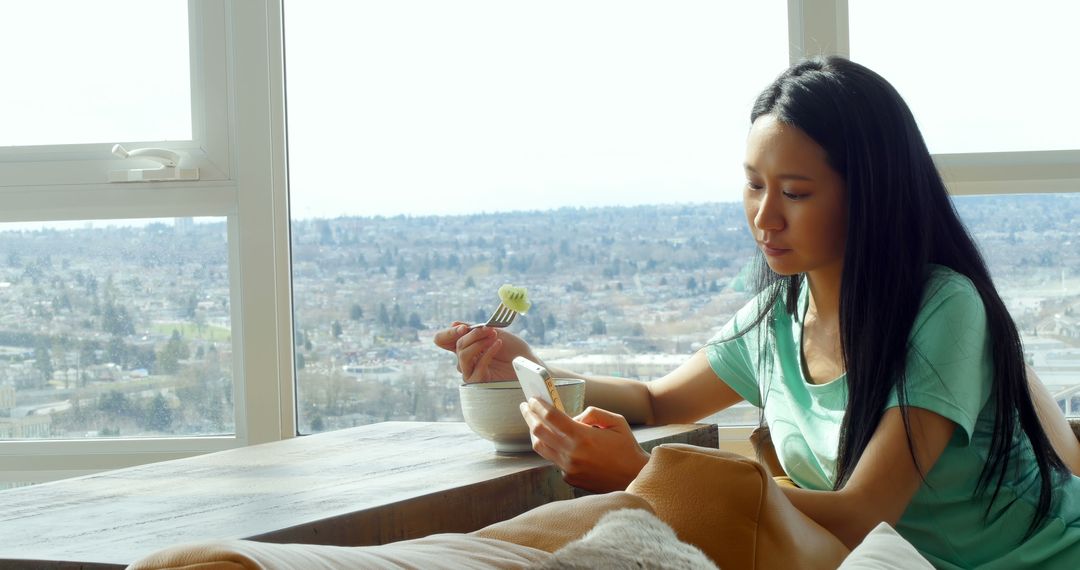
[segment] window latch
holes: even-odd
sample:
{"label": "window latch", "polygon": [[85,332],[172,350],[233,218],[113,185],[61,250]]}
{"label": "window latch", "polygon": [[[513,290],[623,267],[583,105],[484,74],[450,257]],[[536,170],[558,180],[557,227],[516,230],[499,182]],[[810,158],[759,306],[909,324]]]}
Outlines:
{"label": "window latch", "polygon": [[159,166],[152,168],[143,168],[109,171],[109,182],[141,182],[199,180],[199,173],[198,168],[178,168],[181,156],[176,151],[160,148],[139,148],[129,151],[119,144],[115,144],[112,149],[113,154],[124,159],[128,158],[156,162]]}

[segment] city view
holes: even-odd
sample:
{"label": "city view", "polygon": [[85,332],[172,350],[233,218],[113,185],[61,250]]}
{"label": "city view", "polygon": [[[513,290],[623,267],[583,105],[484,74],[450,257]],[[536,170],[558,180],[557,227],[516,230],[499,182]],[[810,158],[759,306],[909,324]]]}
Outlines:
{"label": "city view", "polygon": [[[530,341],[550,365],[647,381],[668,372],[711,337],[752,294],[745,275],[754,251],[739,203],[708,204],[589,208],[452,216],[349,217],[292,221],[292,243],[299,430],[308,433],[392,420],[461,421],[457,392],[460,379],[452,355],[432,346],[431,335],[454,320],[480,321],[498,304],[497,288],[505,282],[527,287],[534,307],[510,328]],[[232,351],[227,242],[224,220],[169,219],[136,226],[0,231],[0,439],[152,437],[233,433]],[[1029,359],[1066,412],[1080,415],[1080,247],[1080,195],[958,197],[956,205],[981,246],[1023,336]],[[710,419],[724,424],[755,424],[758,412],[744,404]]]}

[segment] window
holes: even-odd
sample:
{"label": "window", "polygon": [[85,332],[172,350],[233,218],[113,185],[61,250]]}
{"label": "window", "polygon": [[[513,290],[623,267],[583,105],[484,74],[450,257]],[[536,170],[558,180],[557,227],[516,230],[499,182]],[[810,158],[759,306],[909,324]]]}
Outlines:
{"label": "window", "polygon": [[994,281],[1021,334],[1027,360],[1067,415],[1080,416],[1080,274],[1080,230],[1074,221],[1080,218],[1080,193],[978,196],[961,196],[955,201],[961,217],[975,236],[991,270]]}
{"label": "window", "polygon": [[[0,51],[12,55],[5,60],[5,89],[0,94],[0,108],[4,114],[0,146],[13,146],[188,140],[192,138],[187,1],[175,0],[148,5],[133,0],[100,2],[44,0],[8,6],[0,23]],[[33,57],[14,57],[32,52]]]}
{"label": "window", "polygon": [[12,228],[20,224],[0,224],[0,294],[4,299],[0,330],[0,439],[21,440],[221,435],[234,433],[231,317],[227,243],[224,219],[179,219],[98,221],[30,229]]}
{"label": "window", "polygon": [[[111,171],[157,166],[144,160],[122,160],[112,154],[112,145],[122,142],[130,148],[160,146],[181,153],[180,167],[199,169],[199,181],[227,180],[230,163],[226,76],[224,5],[215,2],[174,0],[147,5],[127,0],[87,3],[74,0],[46,0],[6,5],[0,29],[0,47],[7,53],[33,53],[33,57],[11,57],[5,69],[10,83],[0,96],[0,121],[6,126],[0,137],[0,188],[22,188],[52,185],[91,184],[107,182]],[[69,15],[57,20],[55,13]]]}
{"label": "window", "polygon": [[[1,112],[5,127],[0,148],[0,293],[4,299],[0,334],[0,485],[22,484],[287,437],[293,433],[291,377],[278,375],[291,361],[288,310],[288,248],[285,212],[282,101],[270,95],[272,78],[281,83],[280,17],[271,4],[173,0],[152,4],[116,1],[15,3],[0,8],[5,52],[24,54],[9,61],[15,79],[32,72],[31,79],[5,90]],[[179,153],[179,169],[198,169],[198,178],[141,182],[113,182],[131,170],[156,168],[156,162],[113,155],[113,143],[129,148],[160,147]],[[68,31],[54,14],[68,14],[79,25]]]}
{"label": "window", "polygon": [[495,290],[506,281],[529,287],[535,307],[513,329],[536,345],[549,363],[580,371],[649,379],[669,371],[709,337],[747,297],[735,283],[752,250],[745,233],[738,197],[743,183],[741,160],[752,98],[787,64],[783,3],[560,2],[528,5],[491,1],[334,4],[334,18],[327,18],[327,2],[285,2],[288,82],[290,168],[299,427],[305,433],[386,420],[460,420],[453,358],[431,346],[431,333],[455,320],[484,320],[498,302]]}
{"label": "window", "polygon": [[[900,5],[862,0],[850,0],[851,57],[888,78],[912,107],[932,153],[955,153],[1071,150],[1080,149],[1080,119],[1073,113],[1055,112],[1061,102],[1080,90],[1080,77],[1066,70],[1074,67],[1073,56],[1080,48],[1072,27],[1080,18],[1080,5],[1066,0],[1040,0],[1019,5],[993,4],[971,0],[940,2],[921,0]],[[918,29],[918,39],[913,42],[912,31]]]}
{"label": "window", "polygon": [[[983,250],[997,286],[1019,328],[1029,362],[1067,415],[1080,416],[1080,400],[1074,395],[1080,383],[1080,340],[1076,329],[1077,287],[1080,259],[1072,253],[1080,237],[1075,224],[1080,196],[1080,122],[1071,114],[1059,117],[1047,103],[1080,89],[1076,75],[1063,71],[1073,66],[1069,54],[1076,53],[1076,41],[1068,26],[1080,15],[1074,2],[1044,0],[1010,8],[971,1],[905,3],[902,9],[881,3],[853,0],[849,3],[851,57],[887,77],[910,104],[951,192],[962,195],[985,194],[977,197],[958,197],[955,204]],[[919,30],[918,41],[912,41],[911,30]]]}
{"label": "window", "polygon": [[[750,253],[734,246],[745,225],[733,204],[742,181],[739,165],[751,98],[793,58],[819,53],[849,54],[890,76],[916,108],[952,192],[985,195],[957,202],[981,243],[1026,339],[1030,357],[1049,385],[1072,374],[1071,304],[1077,260],[1045,244],[1075,240],[1066,227],[1033,225],[1026,216],[1062,216],[1072,211],[1080,180],[1080,146],[1067,116],[1036,122],[1038,104],[1015,103],[1032,92],[1017,78],[1046,65],[1048,70],[1028,78],[1059,99],[1076,90],[1058,56],[1072,52],[1069,34],[1045,32],[1076,18],[1071,4],[1034,3],[1040,26],[1021,25],[1026,14],[1010,13],[1006,28],[990,6],[916,3],[889,14],[863,0],[790,0],[786,2],[550,2],[526,6],[502,2],[223,2],[200,0],[143,3],[104,1],[7,3],[0,10],[0,33],[9,84],[0,97],[0,249],[9,252],[39,231],[58,243],[52,262],[87,263],[82,243],[113,232],[129,243],[153,231],[177,232],[187,218],[208,241],[168,255],[192,255],[219,269],[200,291],[192,321],[173,327],[186,342],[202,310],[208,326],[228,322],[229,341],[212,340],[232,383],[218,386],[223,422],[152,438],[135,438],[127,426],[85,424],[83,438],[58,440],[31,421],[0,436],[0,487],[39,481],[329,429],[389,419],[456,420],[456,370],[428,341],[435,326],[488,313],[502,281],[531,287],[537,306],[515,329],[540,345],[547,360],[583,370],[650,378],[670,368],[710,334],[741,301],[741,263]],[[62,340],[71,312],[51,279],[28,289],[6,253],[0,256],[0,296],[24,296],[25,323],[0,314],[0,334],[14,334],[33,321],[49,343],[0,346],[0,368],[32,369],[49,354],[54,393],[79,385],[84,356],[97,360],[97,348],[70,349],[103,331],[102,319]],[[174,149],[185,168],[199,168],[198,180],[110,184],[110,172],[155,166],[111,154],[112,144]],[[963,75],[1001,45],[998,62],[1023,54],[1006,98]],[[52,56],[39,41],[64,24],[41,18],[62,11],[81,24],[63,32],[65,56]],[[8,375],[0,380],[0,426],[28,401]],[[289,34],[289,161],[285,157],[283,29]],[[174,337],[144,311],[133,320],[150,326],[155,359]],[[756,421],[756,411],[740,408],[717,420],[729,425]],[[130,287],[158,279],[153,271],[113,279]],[[989,120],[957,110],[952,93],[960,93]],[[1080,397],[1056,391],[1063,408],[1080,414]],[[993,122],[994,132],[962,141],[956,135]],[[947,89],[917,85],[918,76],[953,82]],[[198,346],[189,343],[181,367],[195,364]],[[911,25],[896,24],[914,13],[935,15]],[[184,299],[174,291],[157,290],[147,298]],[[41,256],[20,252],[23,273]],[[286,163],[294,192],[285,194]]]}

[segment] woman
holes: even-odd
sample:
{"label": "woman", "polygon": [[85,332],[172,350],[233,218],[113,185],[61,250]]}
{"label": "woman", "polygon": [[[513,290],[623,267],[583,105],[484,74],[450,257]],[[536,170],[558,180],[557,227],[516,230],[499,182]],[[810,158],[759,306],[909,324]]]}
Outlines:
{"label": "woman", "polygon": [[[743,400],[762,408],[783,468],[799,487],[783,489],[790,502],[853,548],[880,520],[892,524],[936,566],[946,568],[1080,567],[1080,478],[1071,476],[1043,430],[1029,391],[1019,336],[976,247],[959,220],[910,111],[892,86],[874,72],[839,57],[805,61],[787,70],[759,96],[753,108],[747,144],[744,201],[749,228],[766,262],[760,294],[732,318],[720,335],[676,370],[653,383],[586,377],[589,409],[573,420],[536,399],[522,405],[538,453],[560,466],[572,484],[601,491],[623,488],[649,459],[630,435],[628,423],[673,423],[694,421]],[[438,334],[436,344],[456,352],[466,382],[514,377],[509,360],[520,354],[538,360],[527,344],[505,331],[454,327]],[[582,377],[559,369],[555,376]]]}

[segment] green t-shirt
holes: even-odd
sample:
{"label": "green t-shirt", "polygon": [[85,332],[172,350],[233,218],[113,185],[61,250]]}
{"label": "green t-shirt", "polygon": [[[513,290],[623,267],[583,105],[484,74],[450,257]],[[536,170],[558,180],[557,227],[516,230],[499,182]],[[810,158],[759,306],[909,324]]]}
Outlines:
{"label": "green t-shirt", "polygon": [[[907,360],[907,405],[927,409],[955,422],[958,428],[896,526],[898,531],[938,568],[1011,568],[1080,569],[1080,477],[1073,476],[1054,490],[1050,519],[1032,538],[1024,539],[1039,493],[1037,467],[1027,438],[1017,429],[1012,462],[1020,468],[1008,474],[990,516],[983,518],[992,493],[973,495],[989,450],[995,414],[990,396],[993,369],[984,306],[970,280],[945,267],[933,266],[911,336],[912,349]],[[810,383],[805,377],[800,347],[803,320],[808,303],[808,290],[802,286],[796,319],[786,314],[780,300],[771,320],[735,340],[710,342],[706,349],[711,367],[718,376],[750,403],[762,408],[777,454],[787,474],[803,489],[832,490],[839,432],[847,402],[845,375],[821,386]],[[739,311],[714,339],[729,338],[752,320],[765,296],[760,296]],[[898,406],[895,390],[886,407]]]}

